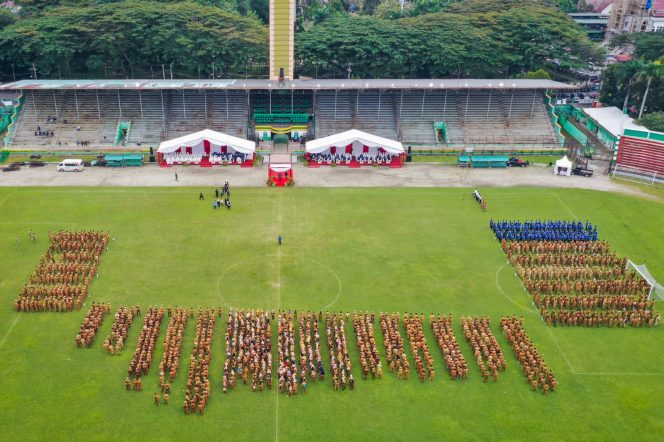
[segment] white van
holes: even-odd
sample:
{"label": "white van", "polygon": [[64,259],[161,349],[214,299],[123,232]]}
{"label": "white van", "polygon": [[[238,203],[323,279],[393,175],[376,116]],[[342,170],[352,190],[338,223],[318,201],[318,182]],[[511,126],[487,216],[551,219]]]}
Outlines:
{"label": "white van", "polygon": [[83,171],[84,167],[83,160],[79,159],[66,159],[59,163],[56,170],[60,172],[65,171],[73,171],[78,172]]}

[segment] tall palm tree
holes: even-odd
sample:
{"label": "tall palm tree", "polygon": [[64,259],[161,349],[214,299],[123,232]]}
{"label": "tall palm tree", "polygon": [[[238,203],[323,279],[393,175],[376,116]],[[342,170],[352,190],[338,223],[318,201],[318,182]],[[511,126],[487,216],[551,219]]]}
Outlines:
{"label": "tall palm tree", "polygon": [[624,112],[627,107],[631,91],[631,87],[633,82],[637,75],[641,70],[643,66],[643,62],[640,60],[632,60],[626,63],[625,62],[625,67],[622,73],[619,86],[620,89],[626,88],[626,93],[622,109]]}
{"label": "tall palm tree", "polygon": [[642,69],[637,76],[639,79],[646,78],[647,82],[645,91],[642,100],[638,117],[640,119],[642,116],[647,98],[653,79],[658,79],[663,77],[664,75],[663,67],[664,57],[662,57],[657,60],[645,64]]}

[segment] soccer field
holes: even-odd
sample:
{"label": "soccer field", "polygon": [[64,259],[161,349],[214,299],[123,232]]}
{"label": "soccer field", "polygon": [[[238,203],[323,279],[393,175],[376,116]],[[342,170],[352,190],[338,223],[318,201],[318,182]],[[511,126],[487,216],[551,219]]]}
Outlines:
{"label": "soccer field", "polygon": [[[491,439],[658,440],[664,435],[664,328],[546,328],[488,227],[489,219],[577,219],[597,223],[600,237],[638,264],[645,262],[657,280],[664,281],[664,205],[653,201],[594,191],[529,188],[483,189],[489,211],[483,214],[467,189],[303,189],[232,189],[233,210],[212,209],[212,188],[0,188],[0,432],[3,440],[184,440],[208,438],[238,440],[380,440]],[[362,380],[352,323],[346,325],[356,390],[334,391],[329,378],[309,385],[307,392],[290,398],[274,389],[255,393],[244,384],[224,395],[220,385],[227,309],[231,307],[247,308],[425,313],[424,329],[438,377],[421,384],[415,375],[403,382],[385,369],[382,379]],[[179,370],[168,406],[153,406],[152,396],[158,389],[159,364],[167,318],[162,322],[159,344],[142,393],[126,392],[123,383],[143,320],[135,318],[122,354],[110,357],[100,346],[112,327],[112,315],[107,316],[91,349],[77,349],[74,339],[91,301],[110,302],[114,310],[121,305],[223,306],[225,316],[215,326],[211,366],[212,393],[204,416],[183,414],[182,404],[196,321],[191,319],[186,329]],[[72,313],[15,313],[13,302],[48,247],[47,231],[61,229],[96,229],[110,232],[109,250],[104,253],[85,307]],[[525,317],[525,328],[560,384],[554,393],[532,392],[512,351],[498,327],[501,314]],[[458,319],[465,314],[487,315],[509,366],[496,382],[483,383],[469,344],[463,338]],[[467,380],[450,381],[427,319],[430,313],[453,313],[455,334],[471,370]],[[378,349],[384,362],[385,352],[380,325],[375,324]],[[321,342],[326,369],[329,361],[321,326]],[[37,242],[28,242],[28,229],[37,232]],[[284,236],[284,246],[276,247],[277,235]],[[197,200],[200,190],[206,192],[206,201]]]}

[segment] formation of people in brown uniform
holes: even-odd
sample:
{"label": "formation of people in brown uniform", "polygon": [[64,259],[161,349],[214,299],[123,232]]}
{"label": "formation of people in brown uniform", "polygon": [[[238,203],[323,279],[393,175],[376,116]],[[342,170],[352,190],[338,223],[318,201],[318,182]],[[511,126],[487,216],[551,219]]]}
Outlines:
{"label": "formation of people in brown uniform", "polygon": [[166,336],[164,342],[162,359],[159,366],[160,372],[160,387],[163,394],[170,394],[170,384],[175,378],[178,370],[184,332],[188,319],[188,310],[185,308],[176,307],[173,311],[169,305],[166,312],[170,318],[168,326],[166,330]]}
{"label": "formation of people in brown uniform", "polygon": [[442,354],[449,374],[451,379],[465,379],[468,375],[468,367],[465,359],[460,349],[452,328],[453,319],[451,314],[442,316],[439,314],[436,316],[430,314],[430,321],[433,332],[439,348]]}
{"label": "formation of people in brown uniform", "polygon": [[108,242],[108,233],[93,231],[60,231],[49,233],[50,245],[46,253],[41,256],[40,262],[15,301],[14,306],[17,311],[32,312],[42,311],[63,312],[81,308],[88,294],[88,286],[96,272],[100,257]]}
{"label": "formation of people in brown uniform", "polygon": [[400,314],[396,313],[389,314],[381,312],[379,316],[384,340],[384,344],[386,352],[386,358],[388,362],[388,367],[390,372],[397,372],[398,380],[407,380],[409,376],[409,362],[406,355],[404,345],[404,341],[399,330]]}
{"label": "formation of people in brown uniform", "polygon": [[502,352],[495,337],[491,331],[490,326],[490,318],[482,316],[473,318],[470,316],[461,316],[461,323],[465,338],[471,345],[475,359],[480,370],[484,383],[488,382],[489,377],[493,378],[495,383],[498,379],[499,371],[504,371],[507,366]]}
{"label": "formation of people in brown uniform", "polygon": [[614,327],[627,327],[657,326],[662,316],[654,311],[654,302],[647,301],[651,285],[634,270],[628,270],[626,257],[619,257],[605,241],[507,241],[502,239],[501,246],[527,290],[533,295],[535,304],[547,325],[559,326]]}
{"label": "formation of people in brown uniform", "polygon": [[[286,393],[290,396],[298,394],[298,374],[297,359],[295,349],[295,330],[292,312],[280,312],[278,314],[277,331],[278,378],[278,388],[280,393]],[[306,384],[306,367],[305,366],[303,374]]]}
{"label": "formation of people in brown uniform", "polygon": [[[308,311],[306,313],[302,313],[299,318],[299,325],[300,365],[301,369],[300,382],[306,391],[307,379],[306,373],[308,368],[310,376],[309,379],[315,383],[317,378],[322,381],[325,375],[320,344],[319,323],[315,313]],[[322,318],[322,313],[319,311],[319,318]]]}
{"label": "formation of people in brown uniform", "polygon": [[345,331],[345,324],[343,312],[335,313],[326,312],[325,317],[325,322],[331,368],[330,373],[332,380],[333,388],[338,391],[347,389],[347,387],[353,390],[355,385],[355,381],[351,372],[352,367],[348,351],[347,341]]}
{"label": "formation of people in brown uniform", "polygon": [[[110,334],[106,338],[103,344],[103,349],[108,353],[112,355],[120,354],[124,347],[129,329],[133,321],[134,315],[134,307],[128,307],[120,306],[115,314]],[[136,310],[139,311],[140,307]]]}
{"label": "formation of people in brown uniform", "polygon": [[356,336],[357,343],[360,356],[360,366],[363,378],[367,379],[370,373],[372,379],[378,378],[382,378],[382,367],[379,354],[375,340],[373,324],[375,321],[375,313],[362,312],[358,313],[353,311],[353,325]]}
{"label": "formation of people in brown uniform", "polygon": [[209,369],[211,357],[211,343],[214,331],[215,319],[215,310],[207,308],[204,311],[199,308],[194,346],[190,359],[188,380],[183,407],[185,414],[197,413],[204,414],[210,392]]}
{"label": "formation of people in brown uniform", "polygon": [[413,358],[420,382],[424,382],[427,378],[427,370],[428,372],[428,380],[433,381],[435,377],[435,372],[433,366],[433,361],[423,331],[424,315],[412,314],[405,312],[403,321],[406,329],[410,344]]}
{"label": "formation of people in brown uniform", "polygon": [[512,347],[515,355],[523,369],[526,377],[533,391],[541,387],[543,395],[551,391],[555,391],[557,384],[557,380],[551,371],[544,362],[534,345],[523,329],[523,318],[518,318],[514,317],[502,317],[500,324],[504,335]]}
{"label": "formation of people in brown uniform", "polygon": [[77,347],[89,347],[91,346],[98,331],[106,315],[110,314],[111,308],[110,304],[97,304],[93,302],[87,314],[84,318],[81,325],[79,333],[76,335],[75,340]]}
{"label": "formation of people in brown uniform", "polygon": [[138,379],[148,374],[151,363],[155,352],[156,342],[160,332],[160,327],[164,312],[164,307],[153,307],[149,306],[146,312],[142,329],[138,339],[137,347],[132,358],[128,372],[128,375]]}
{"label": "formation of people in brown uniform", "polygon": [[624,328],[629,325],[635,327],[655,327],[661,322],[661,313],[654,312],[655,302],[650,300],[644,295],[635,296],[623,295],[541,295],[537,293],[534,296],[534,303],[547,325],[559,326],[579,326],[596,327],[603,326]]}
{"label": "formation of people in brown uniform", "polygon": [[[226,359],[224,366],[222,380],[222,390],[225,394],[229,389],[234,389],[237,385],[239,377],[245,385],[251,379],[252,392],[261,391],[266,387],[272,389],[272,364],[270,315],[267,311],[257,310],[245,310],[229,309],[228,320],[225,339],[226,343]],[[272,319],[274,319],[274,311],[272,311]]]}

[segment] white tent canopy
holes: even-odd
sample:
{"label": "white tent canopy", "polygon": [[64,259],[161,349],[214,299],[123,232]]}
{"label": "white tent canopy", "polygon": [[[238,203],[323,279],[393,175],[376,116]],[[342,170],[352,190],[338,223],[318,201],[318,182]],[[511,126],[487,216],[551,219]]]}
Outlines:
{"label": "white tent canopy", "polygon": [[400,142],[381,137],[354,129],[348,131],[306,142],[306,153],[319,153],[328,151],[332,147],[337,147],[342,153],[344,148],[350,144],[353,144],[353,151],[355,152],[367,146],[371,149],[376,149],[381,148],[392,155],[404,153],[404,148]]}
{"label": "white tent canopy", "polygon": [[162,142],[158,148],[158,152],[165,153],[169,153],[174,152],[181,148],[188,147],[198,150],[202,150],[205,140],[209,142],[211,150],[222,146],[226,146],[238,152],[252,155],[255,151],[255,143],[251,141],[211,130],[206,129],[201,131],[173,139]]}
{"label": "white tent canopy", "polygon": [[570,176],[572,168],[572,162],[568,159],[566,155],[564,157],[556,161],[554,168],[554,175],[559,175]]}

